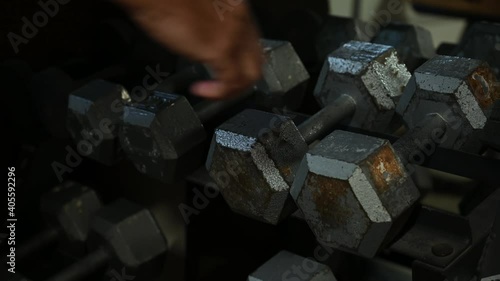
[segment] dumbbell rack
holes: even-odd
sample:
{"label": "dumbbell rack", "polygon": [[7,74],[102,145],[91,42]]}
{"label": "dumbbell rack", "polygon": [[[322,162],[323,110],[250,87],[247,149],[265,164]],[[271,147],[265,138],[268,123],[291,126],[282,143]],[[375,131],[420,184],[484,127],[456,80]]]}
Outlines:
{"label": "dumbbell rack", "polygon": [[[458,212],[450,212],[424,201],[413,208],[401,230],[373,259],[362,258],[354,254],[325,248],[319,245],[300,212],[295,213],[277,226],[266,225],[232,212],[217,191],[217,187],[203,166],[175,184],[165,184],[139,173],[126,158],[112,166],[105,166],[83,157],[63,178],[84,183],[97,189],[104,202],[108,203],[121,196],[143,204],[151,209],[167,237],[173,237],[181,246],[171,252],[165,264],[161,280],[228,280],[245,280],[250,273],[279,251],[285,249],[305,257],[316,257],[320,251],[328,256],[324,261],[341,281],[358,280],[371,280],[366,275],[384,280],[413,280],[417,281],[470,280],[474,277],[489,277],[499,271],[500,249],[500,162],[498,152],[489,151],[490,155],[479,155],[438,147],[420,164],[426,170],[439,172],[436,187],[423,193],[438,192],[457,195],[463,199]],[[40,197],[58,183],[52,168],[53,163],[67,163],[67,147],[74,146],[68,139],[49,137],[46,133],[33,140],[33,144],[21,148],[17,159],[19,192],[17,197],[19,214],[18,242],[23,243],[34,229],[41,229],[42,225],[38,208]],[[36,281],[45,279],[56,271],[81,259],[50,248],[18,264],[19,271]],[[309,99],[302,108],[303,113],[279,112],[284,115],[289,115],[298,126],[318,110],[317,104]],[[233,108],[204,125],[207,135],[212,136],[215,128],[242,108]],[[400,138],[395,135],[384,134],[338,125],[336,129],[387,139],[393,144]],[[20,137],[27,131],[36,135],[35,131],[18,125],[14,130]],[[447,180],[450,176],[474,180],[473,183],[458,184],[456,180]],[[100,272],[88,280],[96,280],[110,278],[106,273]],[[21,87],[13,88],[19,96],[18,104],[25,103]],[[142,72],[127,82],[132,86],[136,85],[142,78]],[[201,146],[204,154],[199,158],[203,160],[210,146],[208,141]],[[312,81],[317,78],[318,66],[314,65],[311,69]],[[189,216],[182,212],[182,206],[190,208]],[[172,70],[172,56],[167,56],[168,65]],[[214,188],[207,195],[207,186]],[[453,47],[446,53],[454,55]],[[189,100],[198,101],[194,97],[187,96]],[[307,94],[312,95],[311,84]],[[187,63],[181,59],[178,65]]]}

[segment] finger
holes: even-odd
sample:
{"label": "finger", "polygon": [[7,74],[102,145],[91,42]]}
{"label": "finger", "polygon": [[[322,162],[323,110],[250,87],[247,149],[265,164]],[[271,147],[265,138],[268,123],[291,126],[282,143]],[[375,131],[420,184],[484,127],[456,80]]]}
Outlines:
{"label": "finger", "polygon": [[222,81],[212,80],[210,81],[206,81],[196,82],[196,83],[192,85],[190,89],[193,94],[198,96],[210,99],[220,99],[225,90]]}

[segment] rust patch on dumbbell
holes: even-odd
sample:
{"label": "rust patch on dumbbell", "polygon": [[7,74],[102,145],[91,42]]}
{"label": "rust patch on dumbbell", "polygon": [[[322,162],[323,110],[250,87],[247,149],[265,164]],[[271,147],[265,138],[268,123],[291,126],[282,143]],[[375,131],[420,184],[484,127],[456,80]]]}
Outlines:
{"label": "rust patch on dumbbell", "polygon": [[352,212],[347,208],[342,208],[341,204],[339,204],[340,199],[347,196],[350,186],[347,180],[343,180],[328,178],[314,173],[310,173],[307,178],[305,185],[307,189],[311,186],[320,188],[311,188],[310,187],[316,209],[322,218],[323,217],[327,222],[332,220],[339,224],[343,224],[350,219]]}
{"label": "rust patch on dumbbell", "polygon": [[398,181],[404,176],[404,172],[401,168],[401,165],[395,156],[394,151],[386,144],[381,148],[379,149],[377,153],[375,153],[368,158],[367,163],[371,176],[375,184],[378,193],[383,193],[391,187],[393,182]]}
{"label": "rust patch on dumbbell", "polygon": [[496,100],[500,99],[500,88],[494,74],[489,67],[481,67],[474,71],[468,78],[468,82],[471,88],[472,92],[479,104],[481,108],[486,109],[490,107]]}

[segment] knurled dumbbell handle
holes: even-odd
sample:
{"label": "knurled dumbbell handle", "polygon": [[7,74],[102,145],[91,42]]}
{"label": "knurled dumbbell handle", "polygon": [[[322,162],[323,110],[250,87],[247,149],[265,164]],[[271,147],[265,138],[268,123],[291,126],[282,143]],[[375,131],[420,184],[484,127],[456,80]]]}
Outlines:
{"label": "knurled dumbbell handle", "polygon": [[400,159],[405,165],[409,163],[414,154],[423,149],[420,146],[426,145],[432,142],[436,139],[441,139],[446,132],[447,128],[447,123],[440,114],[430,114],[420,122],[413,129],[408,132],[392,145]]}
{"label": "knurled dumbbell handle", "polygon": [[16,255],[18,260],[22,260],[28,257],[34,253],[39,251],[57,240],[60,235],[58,228],[54,227],[49,227],[44,230],[40,233],[32,237],[21,245],[18,249]]}
{"label": "knurled dumbbell handle", "polygon": [[354,114],[356,107],[355,99],[347,95],[343,95],[322,109],[298,126],[299,131],[308,145],[315,141],[322,138],[327,134],[331,132],[332,128],[344,119]]}
{"label": "knurled dumbbell handle", "polygon": [[82,259],[66,268],[50,278],[45,281],[77,281],[84,280],[90,275],[98,270],[102,268],[107,264],[110,259],[110,255],[103,248],[99,248],[86,256]]}

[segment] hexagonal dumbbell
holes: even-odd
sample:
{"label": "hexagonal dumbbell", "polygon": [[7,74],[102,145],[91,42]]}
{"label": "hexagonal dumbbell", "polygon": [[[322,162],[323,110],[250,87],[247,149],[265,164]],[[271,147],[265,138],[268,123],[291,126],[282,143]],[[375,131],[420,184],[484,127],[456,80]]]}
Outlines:
{"label": "hexagonal dumbbell", "polygon": [[[389,83],[392,87],[381,88],[371,85],[364,87],[363,80],[367,83],[381,79],[386,80],[392,77],[394,71],[405,71],[404,66],[399,64],[394,48],[370,43],[350,42],[331,54],[316,89],[323,102],[324,108],[308,120],[297,127],[290,119],[272,114],[250,110],[246,110],[227,121],[216,129],[208,156],[206,166],[211,176],[218,185],[225,200],[234,212],[271,224],[277,224],[294,210],[294,204],[289,195],[289,189],[300,161],[308,149],[307,145],[322,137],[342,120],[348,119],[349,124],[364,128],[373,128],[376,124],[380,130],[389,125],[395,107],[392,99],[400,94],[406,79],[393,79]],[[339,88],[333,89],[322,87],[331,83]],[[354,72],[355,76],[345,71]],[[344,82],[334,83],[339,80]]]}
{"label": "hexagonal dumbbell", "polygon": [[401,59],[410,71],[412,72],[426,61],[435,55],[435,51],[431,33],[427,30],[421,27],[403,23],[392,22],[382,28],[380,32],[372,40],[373,43],[388,45],[395,47]]}
{"label": "hexagonal dumbbell", "polygon": [[280,32],[286,39],[290,41],[306,66],[310,69],[315,72],[318,67],[320,68],[325,59],[329,53],[340,47],[345,43],[352,40],[363,41],[369,41],[373,35],[369,32],[367,32],[365,23],[357,19],[328,15],[330,16],[323,16],[312,10],[305,9],[295,10],[286,15],[283,20],[284,24],[279,27]]}
{"label": "hexagonal dumbbell", "polygon": [[128,75],[125,69],[119,65],[107,67],[95,73],[86,73],[82,75],[80,72],[87,72],[80,69],[90,67],[85,64],[81,65],[77,63],[74,63],[62,68],[54,67],[48,68],[34,75],[30,83],[30,87],[33,99],[34,107],[37,111],[39,119],[42,124],[51,135],[57,137],[67,137],[66,122],[68,101],[68,97],[71,92],[81,86],[95,79],[109,79],[117,81]]}
{"label": "hexagonal dumbbell", "polygon": [[350,41],[370,41],[371,37],[369,32],[366,32],[366,24],[358,19],[334,16],[327,16],[324,20],[315,40],[315,44],[319,62],[323,62],[331,52],[342,46],[344,44]]}
{"label": "hexagonal dumbbell", "polygon": [[[102,80],[95,80],[88,83],[82,87],[72,92],[69,97],[68,105],[67,128],[76,145],[77,150],[81,155],[85,156],[105,165],[112,165],[118,162],[123,157],[123,151],[119,141],[118,133],[122,125],[125,105],[134,102],[138,102],[144,100],[148,94],[145,88],[138,90],[133,89],[131,95],[122,85]],[[183,91],[194,81],[207,77],[208,75],[205,70],[200,66],[196,65],[185,68],[173,75],[168,77],[157,85],[157,89],[177,91]]]}
{"label": "hexagonal dumbbell", "polygon": [[281,251],[263,264],[258,269],[248,276],[247,281],[273,281],[290,280],[313,281],[335,281],[337,280],[328,266],[317,262],[311,259],[302,257],[286,251]]}
{"label": "hexagonal dumbbell", "polygon": [[440,145],[444,147],[458,149],[473,152],[478,150],[478,136],[485,125],[494,102],[500,98],[500,88],[492,70],[486,63],[478,60],[456,57],[436,56],[417,69],[409,82],[397,107],[397,111],[403,118],[411,130],[429,114],[437,113],[449,124],[446,136]]}
{"label": "hexagonal dumbbell", "polygon": [[388,141],[362,135],[341,131],[335,131],[324,139],[306,154],[298,170],[290,192],[297,205],[304,215],[305,219],[318,240],[328,246],[369,257],[373,257],[397,226],[396,222],[418,199],[419,193],[404,165]]}
{"label": "hexagonal dumbbell", "polygon": [[60,248],[65,250],[67,254],[78,256],[84,253],[84,244],[88,237],[91,219],[102,206],[101,201],[95,191],[86,186],[73,182],[65,182],[55,188],[41,198],[41,210],[48,224],[47,228],[20,245],[17,251],[17,258],[21,260],[49,246],[53,243],[58,242],[62,244]]}
{"label": "hexagonal dumbbell", "polygon": [[161,271],[167,249],[166,240],[150,211],[125,199],[120,199],[102,208],[93,219],[88,245],[90,253],[84,258],[48,279],[52,281],[72,281],[83,280],[93,273],[106,268],[110,271],[121,273],[125,272],[129,276],[133,276],[134,280],[154,280]]}
{"label": "hexagonal dumbbell", "polygon": [[255,85],[253,89],[255,93],[255,103],[266,108],[286,108],[292,110],[299,108],[302,104],[303,97],[304,97],[309,79],[309,75],[298,55],[291,44],[286,41],[267,40],[263,39],[261,43],[264,52],[265,60],[263,67],[262,79]]}
{"label": "hexagonal dumbbell", "polygon": [[69,133],[76,144],[78,152],[82,155],[90,158],[105,165],[112,165],[118,161],[121,157],[122,152],[117,137],[123,113],[123,105],[131,100],[130,96],[123,86],[102,80],[95,80],[78,89],[70,94],[68,104],[67,127]]}
{"label": "hexagonal dumbbell", "polygon": [[206,137],[206,133],[202,124],[210,120],[215,116],[250,97],[255,97],[259,99],[263,96],[270,96],[262,99],[264,104],[269,104],[275,102],[282,105],[285,99],[293,99],[283,92],[285,91],[294,93],[297,88],[302,88],[308,78],[308,74],[289,43],[273,41],[265,41],[264,51],[268,53],[268,60],[264,67],[264,79],[256,85],[257,90],[253,92],[248,92],[233,99],[220,101],[206,101],[198,104],[193,108],[185,97],[165,92],[156,92],[144,102],[129,105],[126,109],[123,128],[120,134],[122,146],[139,171],[152,177],[167,182],[175,181],[201,164],[199,156],[203,154],[200,149]]}
{"label": "hexagonal dumbbell", "polygon": [[319,77],[314,91],[314,95],[319,104],[323,106],[344,95],[349,95],[355,100],[357,106],[353,116],[349,121],[349,126],[378,131],[384,131],[389,125],[394,115],[397,102],[411,76],[404,65],[399,62],[396,50],[389,46],[363,42],[351,41],[330,54],[326,60]]}
{"label": "hexagonal dumbbell", "polygon": [[[377,151],[387,151],[391,153],[375,153],[366,149],[368,137],[337,132],[326,138],[306,156],[298,172],[292,190],[292,194],[318,239],[332,246],[369,256],[373,256],[390,234],[390,230],[394,228],[394,223],[411,205],[412,200],[393,201],[393,198],[405,198],[400,194],[392,197],[386,194],[405,191],[401,194],[409,196],[413,188],[404,169],[404,163],[424,161],[423,156],[417,153],[431,145],[442,145],[446,147],[463,148],[465,141],[473,132],[475,126],[480,129],[493,100],[497,99],[498,93],[491,70],[484,63],[474,60],[451,57],[436,57],[416,70],[400,102],[401,108],[405,108],[405,120],[409,120],[411,131],[394,145],[394,149],[387,148],[387,142],[371,139],[373,143],[379,143]],[[348,149],[355,156],[349,157],[344,153],[329,153]],[[374,172],[373,166],[384,173],[382,177]],[[351,172],[345,173],[347,165],[352,165]],[[328,165],[329,170],[320,170],[323,165]],[[359,170],[363,175],[363,181],[359,180]],[[354,206],[358,206],[358,211],[354,212]],[[402,183],[403,187],[393,183]]]}
{"label": "hexagonal dumbbell", "polygon": [[493,69],[498,78],[500,78],[500,23],[486,22],[476,22],[467,29],[456,49],[454,50],[453,55],[460,56],[482,60],[487,62]]}
{"label": "hexagonal dumbbell", "polygon": [[[408,163],[424,163],[425,154],[421,151],[432,152],[432,146],[441,145],[447,147],[461,148],[467,135],[457,131],[452,122],[459,122],[461,130],[471,128],[478,116],[488,110],[492,99],[499,93],[485,86],[492,82],[492,73],[483,63],[468,59],[452,57],[435,57],[417,69],[400,102],[407,111],[407,115],[419,113],[418,117],[413,116],[411,130],[392,146],[387,141],[362,135],[339,131],[333,133],[306,154],[299,168],[291,190],[291,194],[317,238],[327,245],[361,255],[371,257],[396,233],[407,212],[418,198],[418,192],[410,177],[411,167]],[[471,116],[471,110],[475,110],[475,116]],[[480,80],[483,86],[477,84]]]}

